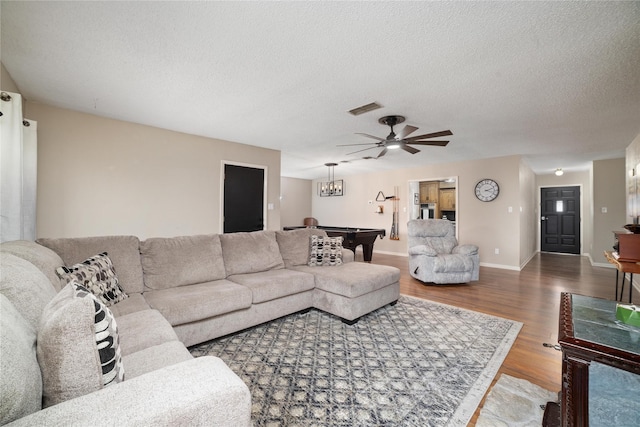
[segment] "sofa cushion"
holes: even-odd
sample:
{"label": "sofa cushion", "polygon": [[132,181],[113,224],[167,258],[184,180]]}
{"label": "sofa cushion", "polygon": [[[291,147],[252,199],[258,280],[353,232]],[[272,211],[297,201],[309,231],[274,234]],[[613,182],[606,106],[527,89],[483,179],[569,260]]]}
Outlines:
{"label": "sofa cushion", "polygon": [[116,272],[110,259],[106,251],[97,255],[93,256],[78,264],[69,267],[63,266],[57,268],[56,273],[64,280],[68,283],[76,281],[85,288],[102,301],[107,307],[124,300],[129,297],[120,288]]}
{"label": "sofa cushion", "polygon": [[434,263],[433,272],[438,273],[471,272],[473,269],[473,261],[470,256],[455,254],[441,254],[434,258]]}
{"label": "sofa cushion", "polygon": [[117,318],[120,341],[121,353],[124,356],[155,346],[168,342],[179,340],[174,330],[167,320],[162,315],[159,311],[152,309],[151,309],[128,314]]}
{"label": "sofa cushion", "polygon": [[238,283],[251,289],[253,304],[260,303],[291,295],[313,289],[315,284],[313,275],[307,273],[286,269],[280,269],[257,273],[253,273],[229,276],[228,280]]}
{"label": "sofa cushion", "polygon": [[314,235],[310,237],[310,252],[308,266],[335,266],[342,265],[342,237],[323,237]]}
{"label": "sofa cushion", "polygon": [[44,309],[37,337],[37,355],[42,375],[43,385],[43,406],[47,407],[95,391],[124,380],[124,372],[120,351],[117,324],[109,309],[96,297],[79,284],[73,282],[64,287]]}
{"label": "sofa cushion", "polygon": [[224,279],[226,275],[219,235],[197,235],[168,238],[151,238],[140,243],[141,260],[144,276],[145,286],[150,289],[157,290]]}
{"label": "sofa cushion", "polygon": [[55,297],[56,291],[48,278],[35,266],[29,262],[10,253],[1,252],[0,255],[0,265],[2,271],[0,275],[0,292],[7,297],[14,307],[31,326],[35,332],[37,331],[42,313],[47,304]]}
{"label": "sofa cushion", "polygon": [[42,379],[36,355],[36,332],[21,315],[6,297],[0,293],[0,417],[0,426],[40,410],[42,406]]}
{"label": "sofa cushion", "polygon": [[48,248],[31,241],[22,240],[18,241],[5,242],[0,245],[0,252],[10,253],[31,263],[41,270],[51,282],[57,292],[65,285],[58,276],[55,271],[56,268],[64,264],[59,255],[52,250]]}
{"label": "sofa cushion", "polygon": [[450,254],[456,245],[457,243],[455,238],[449,237],[432,237],[425,241],[425,245],[430,246],[436,253],[441,254]]}
{"label": "sofa cushion", "polygon": [[400,277],[400,270],[394,267],[358,262],[352,262],[332,268],[321,268],[306,266],[293,267],[298,271],[312,273],[315,277],[316,289],[344,296],[350,298],[358,297],[385,287],[398,282]]}
{"label": "sofa cushion", "polygon": [[286,268],[299,265],[307,265],[309,261],[309,240],[312,235],[327,237],[326,231],[315,228],[301,228],[301,229],[281,231],[276,231],[276,239]]}
{"label": "sofa cushion", "polygon": [[152,308],[156,309],[174,326],[205,319],[238,310],[249,308],[252,303],[252,293],[248,288],[227,280],[216,281],[156,291],[144,292],[145,298]]}
{"label": "sofa cushion", "polygon": [[137,293],[131,295],[126,299],[116,304],[109,307],[109,308],[117,320],[119,317],[140,311],[148,310],[151,308],[147,302],[144,298],[142,294]]}
{"label": "sofa cushion", "polygon": [[275,235],[275,231],[257,231],[248,233],[244,232],[224,234],[220,235],[223,252],[224,263],[227,275],[229,276],[237,274],[252,273],[280,268],[284,268],[284,264]]}
{"label": "sofa cushion", "polygon": [[165,343],[150,347],[144,349],[128,355],[123,355],[123,361],[127,368],[127,379],[128,381],[136,377],[165,367],[171,365],[185,361],[194,358],[181,341],[171,341]]}
{"label": "sofa cushion", "polygon": [[118,276],[120,287],[128,294],[144,292],[143,276],[139,250],[139,239],[134,236],[100,236],[98,237],[63,238],[40,238],[37,242],[55,251],[62,259],[65,265],[75,265],[96,254],[104,252],[108,252]]}

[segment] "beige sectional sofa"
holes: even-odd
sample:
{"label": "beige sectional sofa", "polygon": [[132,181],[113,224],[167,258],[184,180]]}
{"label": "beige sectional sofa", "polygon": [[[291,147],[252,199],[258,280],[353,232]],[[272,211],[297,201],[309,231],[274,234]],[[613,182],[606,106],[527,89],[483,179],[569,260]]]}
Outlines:
{"label": "beige sectional sofa", "polygon": [[[342,264],[333,266],[309,266],[309,242],[312,235],[327,236],[321,229],[296,230],[157,238],[140,241],[136,236],[109,236],[84,238],[40,239],[38,243],[21,241],[0,244],[2,271],[0,278],[1,321],[0,424],[11,422],[16,425],[228,425],[250,425],[250,395],[247,387],[220,359],[210,356],[193,360],[186,347],[219,337],[299,311],[316,308],[337,316],[349,324],[371,311],[396,301],[399,295],[399,270],[391,267],[354,262],[351,251],[342,251]],[[63,355],[48,356],[46,346],[75,341],[46,338],[44,331],[51,332],[51,313],[69,287],[54,271],[61,266],[71,266],[106,251],[115,269],[120,287],[128,297],[108,307],[117,322],[124,380],[113,385],[98,385],[70,393],[58,401],[47,394],[53,383],[60,390],[60,379],[47,372],[47,363],[57,369],[63,366],[84,363],[73,358],[83,353],[72,350],[66,360]],[[67,373],[65,381],[74,381],[73,374]],[[69,322],[74,329],[78,322]]]}

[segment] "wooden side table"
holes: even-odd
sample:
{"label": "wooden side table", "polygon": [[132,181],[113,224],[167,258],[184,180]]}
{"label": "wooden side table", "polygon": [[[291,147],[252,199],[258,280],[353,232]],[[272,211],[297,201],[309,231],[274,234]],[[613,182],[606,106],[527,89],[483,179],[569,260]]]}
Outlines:
{"label": "wooden side table", "polygon": [[[632,303],[633,279],[633,273],[640,273],[640,262],[628,261],[621,260],[615,256],[615,253],[611,251],[604,251],[604,255],[608,262],[616,267],[616,276],[615,301],[622,301],[623,296],[625,276],[628,272],[630,276],[629,281],[629,303]],[[619,298],[618,295],[618,288],[619,272],[622,272],[622,283]]]}

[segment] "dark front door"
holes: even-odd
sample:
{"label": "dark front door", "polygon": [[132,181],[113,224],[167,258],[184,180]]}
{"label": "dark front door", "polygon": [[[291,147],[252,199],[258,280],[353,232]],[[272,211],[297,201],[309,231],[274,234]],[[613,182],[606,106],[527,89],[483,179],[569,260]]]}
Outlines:
{"label": "dark front door", "polygon": [[264,189],[265,169],[225,164],[224,184],[223,233],[256,231],[265,229],[264,218]]}
{"label": "dark front door", "polygon": [[580,254],[580,186],[572,186],[570,187],[550,187],[541,189],[541,251]]}

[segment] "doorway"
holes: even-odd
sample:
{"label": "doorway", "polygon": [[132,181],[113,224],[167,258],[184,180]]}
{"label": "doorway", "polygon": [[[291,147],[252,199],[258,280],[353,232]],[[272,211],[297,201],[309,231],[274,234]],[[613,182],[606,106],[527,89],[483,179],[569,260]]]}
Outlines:
{"label": "doorway", "polygon": [[580,254],[580,223],[581,219],[580,208],[581,203],[580,196],[580,186],[568,186],[564,187],[555,187],[541,188],[540,197],[541,202],[540,243],[542,252],[552,252],[572,254]]}
{"label": "doorway", "polygon": [[408,190],[406,211],[410,220],[431,218],[440,219],[447,219],[453,223],[456,237],[458,236],[457,216],[458,196],[458,176],[449,176],[451,177],[430,178],[408,181]]}
{"label": "doorway", "polygon": [[223,213],[222,217],[224,233],[243,232],[249,232],[265,229],[266,212],[265,208],[266,178],[265,167],[238,164],[224,163],[223,174]]}

